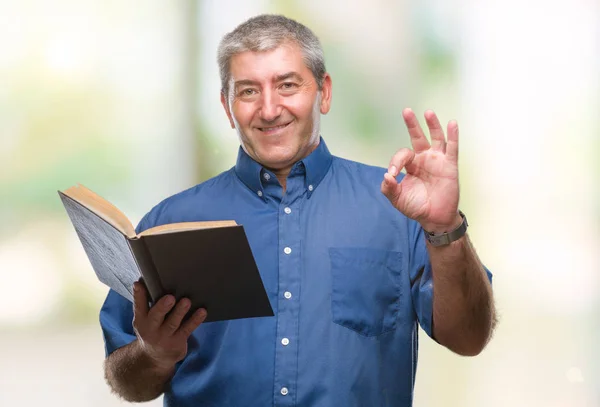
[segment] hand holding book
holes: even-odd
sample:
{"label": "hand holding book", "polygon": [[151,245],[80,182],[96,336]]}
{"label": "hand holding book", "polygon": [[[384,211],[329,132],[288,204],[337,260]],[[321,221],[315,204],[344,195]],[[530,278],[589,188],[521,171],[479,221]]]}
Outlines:
{"label": "hand holding book", "polygon": [[153,361],[157,367],[168,371],[187,355],[187,340],[193,331],[205,320],[207,315],[206,310],[202,308],[195,311],[190,318],[184,319],[191,306],[191,301],[185,297],[177,301],[173,295],[166,295],[157,301],[154,306],[149,307],[149,295],[143,282],[139,281],[133,284],[134,313],[133,327],[142,348]]}

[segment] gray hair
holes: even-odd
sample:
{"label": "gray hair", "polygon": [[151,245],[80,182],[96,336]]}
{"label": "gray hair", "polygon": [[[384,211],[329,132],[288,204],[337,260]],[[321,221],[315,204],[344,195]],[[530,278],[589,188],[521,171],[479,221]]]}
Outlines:
{"label": "gray hair", "polygon": [[221,83],[221,92],[227,96],[230,77],[230,60],[236,54],[248,51],[257,52],[268,51],[276,48],[285,42],[291,41],[297,44],[301,48],[306,65],[311,71],[317,83],[318,89],[322,89],[325,71],[324,53],[319,40],[310,29],[296,21],[280,15],[273,15],[263,14],[249,19],[224,36],[220,43],[218,50],[218,60]]}

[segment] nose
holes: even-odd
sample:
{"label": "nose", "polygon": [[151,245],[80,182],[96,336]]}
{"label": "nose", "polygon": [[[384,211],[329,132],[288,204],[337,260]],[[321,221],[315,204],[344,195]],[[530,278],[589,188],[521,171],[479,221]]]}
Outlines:
{"label": "nose", "polygon": [[273,122],[280,116],[282,111],[282,107],[280,103],[280,95],[276,92],[269,90],[267,90],[262,93],[262,103],[260,107],[259,115],[262,120],[266,122]]}

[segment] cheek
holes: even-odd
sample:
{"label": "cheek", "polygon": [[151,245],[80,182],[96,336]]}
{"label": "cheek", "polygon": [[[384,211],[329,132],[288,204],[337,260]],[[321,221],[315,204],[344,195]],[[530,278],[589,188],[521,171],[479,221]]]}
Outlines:
{"label": "cheek", "polygon": [[288,105],[288,110],[297,118],[306,121],[312,119],[313,113],[313,104],[314,100],[308,100],[308,102],[305,97],[303,98],[299,98],[296,100],[291,101]]}
{"label": "cheek", "polygon": [[241,126],[245,127],[249,125],[251,121],[253,116],[254,110],[252,106],[248,104],[234,104],[232,110],[233,119]]}

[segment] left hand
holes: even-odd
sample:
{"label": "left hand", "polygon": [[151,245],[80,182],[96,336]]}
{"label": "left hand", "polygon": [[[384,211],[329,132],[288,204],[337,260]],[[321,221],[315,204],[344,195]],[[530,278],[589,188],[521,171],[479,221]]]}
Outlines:
{"label": "left hand", "polygon": [[[410,135],[413,150],[405,148],[399,150],[392,158],[381,185],[381,191],[389,199],[393,206],[406,216],[419,222],[425,231],[436,233],[449,232],[459,226],[462,221],[458,213],[459,193],[458,170],[458,126],[456,121],[450,121],[447,126],[448,140],[445,136],[438,119],[434,112],[430,110],[425,112],[425,117],[431,138],[431,145],[425,136],[412,110],[407,108],[403,112],[403,117]],[[406,168],[406,174],[399,184],[396,178],[402,168]]]}

